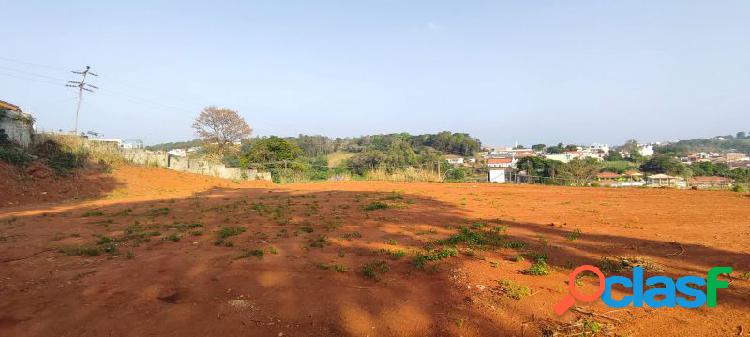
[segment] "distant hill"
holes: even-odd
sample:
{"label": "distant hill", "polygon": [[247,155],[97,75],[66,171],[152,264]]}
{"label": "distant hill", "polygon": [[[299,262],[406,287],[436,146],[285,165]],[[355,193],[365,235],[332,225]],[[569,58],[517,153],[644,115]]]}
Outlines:
{"label": "distant hill", "polygon": [[675,143],[655,147],[655,152],[660,153],[665,153],[677,155],[687,155],[688,153],[705,152],[714,152],[718,153],[735,152],[750,154],[750,137],[739,138],[727,136],[708,139],[697,139],[681,140]]}
{"label": "distant hill", "polygon": [[149,146],[146,146],[146,149],[153,151],[169,151],[175,149],[184,149],[192,147],[201,146],[203,142],[200,138],[187,141],[173,142],[157,144]]}

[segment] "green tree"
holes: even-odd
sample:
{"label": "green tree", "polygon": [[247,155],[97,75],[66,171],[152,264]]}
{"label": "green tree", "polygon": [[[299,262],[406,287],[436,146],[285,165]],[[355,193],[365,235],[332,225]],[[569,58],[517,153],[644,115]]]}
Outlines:
{"label": "green tree", "polygon": [[302,150],[294,144],[284,139],[274,136],[253,141],[249,149],[241,158],[241,165],[247,167],[256,164],[263,167],[283,167],[286,162],[294,161],[303,154]]}
{"label": "green tree", "polygon": [[641,171],[652,173],[662,173],[670,175],[684,175],[689,173],[689,169],[676,158],[670,155],[656,154],[646,161],[640,166]]}
{"label": "green tree", "polygon": [[561,174],[562,178],[569,181],[574,185],[579,186],[584,186],[590,183],[596,176],[599,171],[600,165],[594,158],[579,159],[577,158],[572,160],[564,166],[562,167]]}
{"label": "green tree", "polygon": [[546,147],[546,145],[544,144],[535,144],[530,148],[535,151],[544,151]]}
{"label": "green tree", "polygon": [[623,157],[619,151],[610,150],[605,157],[605,160],[608,161],[620,161],[624,160]]}

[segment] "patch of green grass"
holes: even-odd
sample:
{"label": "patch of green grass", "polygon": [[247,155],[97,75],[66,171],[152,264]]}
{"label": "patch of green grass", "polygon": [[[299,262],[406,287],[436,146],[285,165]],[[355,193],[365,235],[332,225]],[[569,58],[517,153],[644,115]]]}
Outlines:
{"label": "patch of green grass", "polygon": [[521,255],[517,255],[512,258],[514,262],[520,262],[525,261],[525,258]]}
{"label": "patch of green grass", "polygon": [[387,209],[389,207],[388,204],[385,203],[381,201],[374,201],[364,207],[364,210],[367,211],[371,211],[383,209]]}
{"label": "patch of green grass", "polygon": [[204,231],[202,230],[193,230],[195,231],[191,231],[190,234],[194,236],[199,236],[203,235]]}
{"label": "patch of green grass", "polygon": [[102,216],[105,214],[101,211],[97,211],[99,210],[95,211],[89,211],[85,212],[80,216],[83,217]]}
{"label": "patch of green grass", "polygon": [[476,229],[480,229],[485,227],[486,225],[486,223],[480,222],[476,222],[471,224],[471,228]]}
{"label": "patch of green grass", "polygon": [[223,227],[217,231],[217,237],[221,239],[224,239],[229,237],[238,235],[245,232],[247,228],[243,227]]}
{"label": "patch of green grass", "polygon": [[392,245],[396,245],[399,243],[394,239],[390,239],[384,242],[387,244]]}
{"label": "patch of green grass", "polygon": [[364,277],[378,281],[382,279],[382,275],[390,270],[390,268],[386,261],[376,261],[365,264],[362,268],[362,274]]}
{"label": "patch of green grass", "polygon": [[204,227],[202,223],[192,223],[190,224],[176,224],[166,227],[174,228],[180,231],[185,231],[191,229]]}
{"label": "patch of green grass", "polygon": [[458,250],[453,247],[447,247],[442,249],[430,250],[425,253],[419,252],[412,261],[415,267],[419,269],[423,269],[429,261],[438,261],[449,257],[453,257],[458,256]]}
{"label": "patch of green grass", "polygon": [[305,225],[301,227],[300,228],[301,231],[306,233],[310,233],[314,232],[314,228],[309,225]]}
{"label": "patch of green grass", "polygon": [[574,241],[580,238],[582,234],[581,230],[579,229],[574,229],[576,230],[572,232],[567,235],[566,236],[566,240],[570,241]]}
{"label": "patch of green grass", "polygon": [[529,269],[527,269],[524,273],[528,275],[542,276],[547,275],[550,273],[550,268],[548,264],[547,263],[546,259],[537,259],[532,265]]}
{"label": "patch of green grass", "polygon": [[583,324],[582,330],[584,335],[589,335],[587,334],[595,335],[601,331],[603,327],[602,324],[594,320],[586,319],[584,319]]}
{"label": "patch of green grass", "polygon": [[516,300],[519,300],[524,297],[531,295],[531,291],[529,287],[516,283],[510,280],[505,279],[498,281],[501,290],[506,296]]}
{"label": "patch of green grass", "polygon": [[462,243],[472,247],[484,249],[484,246],[502,246],[506,235],[492,231],[474,230],[464,227],[459,227],[458,233],[443,240],[439,241],[439,243],[454,245]]}
{"label": "patch of green grass", "polygon": [[129,251],[127,251],[126,256],[127,259],[134,259],[136,257],[134,253],[135,252]]}
{"label": "patch of green grass", "polygon": [[268,250],[269,252],[270,253],[276,255],[278,254],[278,249],[273,246],[269,246]]}

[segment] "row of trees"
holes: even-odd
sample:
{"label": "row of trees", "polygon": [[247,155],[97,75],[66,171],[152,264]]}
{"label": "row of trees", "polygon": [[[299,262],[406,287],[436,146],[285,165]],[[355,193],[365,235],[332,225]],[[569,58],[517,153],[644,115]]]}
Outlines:
{"label": "row of trees", "polygon": [[[227,108],[207,107],[199,115],[193,124],[196,134],[201,137],[203,155],[220,159],[229,166],[259,168],[271,171],[275,177],[292,174],[303,175],[307,178],[325,178],[329,175],[344,171],[360,175],[377,168],[391,171],[408,167],[434,167],[438,165],[445,165],[443,155],[447,153],[467,156],[471,156],[482,148],[480,141],[464,133],[441,132],[436,134],[413,135],[403,133],[334,139],[322,136],[300,135],[296,137],[284,138],[275,137],[249,138],[252,129],[237,112]],[[335,152],[344,152],[353,153],[352,157],[342,163],[336,168],[329,169],[326,156]],[[191,142],[168,144],[173,145],[195,144]],[[460,175],[459,170],[453,170],[450,175]],[[167,149],[163,145],[158,149]]]}
{"label": "row of trees", "polygon": [[568,163],[564,163],[539,157],[526,157],[519,160],[517,166],[519,170],[525,170],[530,175],[549,179],[549,181],[558,181],[562,183],[572,183],[578,185],[584,185],[594,180],[597,174],[602,171],[614,171],[620,173],[628,168],[637,168],[641,171],[652,174],[662,173],[675,176],[687,177],[694,176],[720,176],[732,178],[738,181],[747,181],[750,176],[750,169],[739,168],[730,170],[727,165],[708,162],[702,162],[691,165],[685,165],[678,159],[672,156],[663,154],[658,154],[649,158],[638,166],[629,165],[620,170],[612,169],[608,162],[599,162],[593,158],[581,159],[574,159]]}

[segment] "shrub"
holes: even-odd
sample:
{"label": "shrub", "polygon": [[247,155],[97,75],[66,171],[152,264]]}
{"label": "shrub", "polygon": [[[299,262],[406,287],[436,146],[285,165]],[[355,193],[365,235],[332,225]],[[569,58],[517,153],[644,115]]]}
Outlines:
{"label": "shrub", "polygon": [[458,249],[451,247],[435,250],[431,250],[425,253],[418,253],[416,257],[412,260],[415,267],[419,269],[423,269],[429,261],[438,261],[449,257],[453,257],[458,256]]}
{"label": "shrub", "polygon": [[223,227],[217,232],[217,236],[221,239],[224,239],[229,237],[238,235],[246,231],[246,227]]}
{"label": "shrub", "polygon": [[387,204],[381,201],[375,201],[371,203],[367,205],[366,205],[364,209],[367,211],[372,211],[376,210],[385,209],[389,207]]}
{"label": "shrub", "polygon": [[366,277],[378,281],[382,278],[381,274],[388,272],[390,269],[386,261],[375,261],[364,265],[362,268],[362,274]]}
{"label": "shrub", "polygon": [[522,285],[516,283],[510,280],[502,280],[498,281],[500,286],[500,290],[507,296],[513,299],[518,300],[524,297],[531,295],[531,291],[529,287]]}
{"label": "shrub", "polygon": [[32,161],[32,157],[25,151],[21,149],[14,146],[5,147],[0,145],[0,160],[16,166],[24,166],[28,164]]}
{"label": "shrub", "polygon": [[533,265],[527,270],[524,272],[528,275],[542,276],[547,275],[550,273],[550,269],[546,261],[546,259],[537,259]]}

